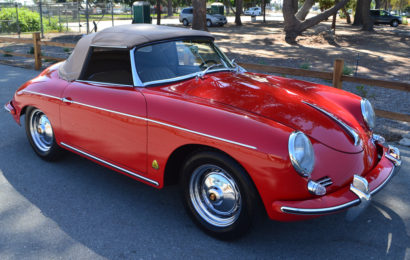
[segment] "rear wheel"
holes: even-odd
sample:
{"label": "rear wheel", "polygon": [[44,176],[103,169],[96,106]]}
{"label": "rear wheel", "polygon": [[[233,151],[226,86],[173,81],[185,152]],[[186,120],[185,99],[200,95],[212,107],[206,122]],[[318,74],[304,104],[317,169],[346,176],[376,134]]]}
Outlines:
{"label": "rear wheel", "polygon": [[206,20],[206,25],[207,27],[211,27],[212,25],[212,24],[211,20],[207,19],[209,20]]}
{"label": "rear wheel", "polygon": [[28,139],[32,147],[38,156],[46,160],[54,160],[58,158],[61,154],[62,150],[57,144],[55,140],[54,135],[53,129],[50,121],[46,115],[40,110],[36,108],[30,108],[26,113],[26,118],[25,122],[26,132]]}
{"label": "rear wheel", "polygon": [[188,26],[189,24],[189,23],[187,19],[183,19],[183,21],[182,21],[184,26]]}
{"label": "rear wheel", "polygon": [[397,20],[393,20],[391,23],[392,28],[393,27],[397,27],[399,24]]}
{"label": "rear wheel", "polygon": [[197,225],[206,232],[211,235],[220,239],[231,239],[236,238],[246,233],[251,225],[258,202],[258,197],[253,184],[244,169],[231,158],[224,154],[212,151],[203,151],[195,154],[187,160],[182,170],[181,186],[183,194],[184,203],[189,214]]}

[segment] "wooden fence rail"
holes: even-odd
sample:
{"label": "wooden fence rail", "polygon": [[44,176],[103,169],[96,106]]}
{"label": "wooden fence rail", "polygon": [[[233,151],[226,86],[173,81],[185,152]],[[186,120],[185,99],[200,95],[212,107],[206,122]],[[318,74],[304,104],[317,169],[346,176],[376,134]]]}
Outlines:
{"label": "wooden fence rail", "polygon": [[[410,83],[389,81],[342,75],[343,65],[344,63],[342,59],[336,59],[334,65],[333,72],[326,72],[313,70],[309,70],[285,67],[261,65],[257,64],[241,63],[238,64],[248,70],[280,74],[318,78],[326,80],[332,80],[333,87],[342,88],[342,83],[343,81],[356,83],[404,91],[410,92]],[[0,37],[0,42],[9,42],[18,43],[33,44],[34,50],[34,54],[24,54],[0,50],[0,54],[9,54],[15,56],[27,57],[35,59],[35,69],[38,70],[42,67],[41,61],[44,59],[60,61],[65,59],[56,57],[44,56],[41,53],[41,46],[52,46],[68,48],[74,48],[76,44],[70,43],[64,43],[49,41],[41,41],[40,33],[33,33],[32,39],[17,38],[9,37]],[[395,120],[410,122],[410,115],[382,110],[374,110],[378,116]]]}

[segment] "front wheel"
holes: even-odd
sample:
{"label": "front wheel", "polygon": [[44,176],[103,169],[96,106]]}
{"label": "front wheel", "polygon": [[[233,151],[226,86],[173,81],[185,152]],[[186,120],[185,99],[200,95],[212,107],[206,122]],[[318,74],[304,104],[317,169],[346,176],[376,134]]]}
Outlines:
{"label": "front wheel", "polygon": [[211,27],[212,25],[212,24],[211,20],[206,20],[206,25],[207,27]]}
{"label": "front wheel", "polygon": [[25,124],[27,137],[32,147],[38,156],[45,160],[51,161],[56,159],[62,154],[62,150],[57,144],[55,140],[54,135],[53,129],[50,121],[46,115],[40,110],[36,108],[29,108],[26,114]]}
{"label": "front wheel", "polygon": [[393,27],[397,27],[399,24],[397,20],[393,20],[391,23],[392,28]]}
{"label": "front wheel", "polygon": [[182,21],[184,26],[188,26],[189,24],[189,23],[187,19],[183,19],[183,21]]}
{"label": "front wheel", "polygon": [[189,214],[197,225],[207,233],[219,239],[229,239],[236,238],[246,233],[251,225],[255,212],[256,205],[258,205],[258,197],[252,182],[243,168],[239,165],[231,158],[224,154],[212,151],[203,151],[195,154],[187,160],[182,170],[181,186],[183,194],[184,203]]}

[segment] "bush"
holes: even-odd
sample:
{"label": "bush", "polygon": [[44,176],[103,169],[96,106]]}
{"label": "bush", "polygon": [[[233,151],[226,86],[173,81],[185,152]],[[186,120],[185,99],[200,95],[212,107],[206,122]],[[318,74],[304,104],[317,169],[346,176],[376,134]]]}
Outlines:
{"label": "bush", "polygon": [[[26,8],[19,8],[18,12],[19,16],[19,22],[20,32],[29,32],[40,31],[41,27],[40,26],[40,17],[39,13],[30,10]],[[4,8],[0,10],[0,27],[0,32],[17,32],[17,17],[15,8]],[[47,19],[43,19],[43,23],[44,31],[58,30],[61,31],[63,27],[58,23],[58,19],[54,18],[51,18],[50,21]]]}
{"label": "bush", "polygon": [[348,75],[346,76],[353,75],[353,68],[349,67],[345,65],[344,66],[342,72],[343,75]]}
{"label": "bush", "polygon": [[308,70],[312,67],[311,66],[308,62],[303,62],[305,63],[300,64],[300,68],[303,69]]}

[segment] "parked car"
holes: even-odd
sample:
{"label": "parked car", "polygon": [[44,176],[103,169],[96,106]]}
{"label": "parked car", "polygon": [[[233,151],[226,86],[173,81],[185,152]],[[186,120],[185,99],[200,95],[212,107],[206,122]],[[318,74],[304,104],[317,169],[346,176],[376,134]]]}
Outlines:
{"label": "parked car", "polygon": [[[208,11],[207,10],[206,19],[206,23],[207,27],[210,27],[214,25],[222,26],[226,24],[227,20],[225,16],[220,14],[213,14]],[[192,6],[187,8],[183,8],[180,13],[179,20],[184,26],[188,26],[193,20],[193,10]]]}
{"label": "parked car", "polygon": [[125,175],[159,189],[178,182],[187,211],[197,225],[211,235],[225,239],[238,237],[248,229],[261,206],[271,219],[281,221],[303,220],[349,209],[348,213],[352,218],[366,207],[373,195],[384,187],[401,166],[399,149],[383,144],[383,137],[373,133],[375,116],[372,106],[368,100],[339,89],[293,79],[248,72],[227,58],[215,44],[213,36],[207,32],[147,24],[134,24],[108,28],[81,38],[69,58],[44,70],[39,76],[22,85],[5,107],[19,125],[23,116],[28,140],[36,154],[44,160],[54,160],[60,156],[63,149],[73,152]]}
{"label": "parked car", "polygon": [[390,13],[384,10],[370,10],[370,14],[373,19],[375,24],[390,24],[392,27],[396,27],[400,24],[402,24],[402,17],[389,14]]}
{"label": "parked car", "polygon": [[253,16],[257,16],[261,15],[262,12],[261,7],[252,7],[244,11],[244,14],[247,15]]}

